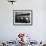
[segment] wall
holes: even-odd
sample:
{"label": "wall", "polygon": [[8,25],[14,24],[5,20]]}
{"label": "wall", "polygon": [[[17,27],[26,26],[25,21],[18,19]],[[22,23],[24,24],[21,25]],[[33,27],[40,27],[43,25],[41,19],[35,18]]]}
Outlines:
{"label": "wall", "polygon": [[[6,0],[0,0],[0,40],[12,40],[10,39],[14,40],[15,40],[15,39],[17,36],[18,32],[23,32],[30,33],[31,34],[31,38],[34,40],[40,41],[43,40],[43,41],[46,40],[46,0],[17,0],[16,3],[15,2],[13,6],[10,2],[9,2]],[[20,9],[26,10],[24,9],[29,10],[29,9],[33,10],[33,22],[32,26],[14,26],[13,23],[13,10],[22,10]]]}

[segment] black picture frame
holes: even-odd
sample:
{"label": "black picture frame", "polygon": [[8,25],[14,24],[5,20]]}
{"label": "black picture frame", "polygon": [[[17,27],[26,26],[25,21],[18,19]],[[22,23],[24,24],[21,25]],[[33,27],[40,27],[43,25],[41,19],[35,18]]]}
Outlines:
{"label": "black picture frame", "polygon": [[[13,25],[25,25],[23,26],[28,25],[32,25],[33,23],[33,14],[32,10],[13,10]],[[25,19],[25,20],[24,21],[24,19]]]}

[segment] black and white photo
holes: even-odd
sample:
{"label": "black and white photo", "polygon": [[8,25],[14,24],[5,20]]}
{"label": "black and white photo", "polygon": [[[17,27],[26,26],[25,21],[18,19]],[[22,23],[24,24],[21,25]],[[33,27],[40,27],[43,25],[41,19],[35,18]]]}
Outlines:
{"label": "black and white photo", "polygon": [[31,19],[32,15],[32,10],[13,10],[13,24],[23,24],[21,25],[28,24],[26,25],[31,24],[32,24],[32,17]]}

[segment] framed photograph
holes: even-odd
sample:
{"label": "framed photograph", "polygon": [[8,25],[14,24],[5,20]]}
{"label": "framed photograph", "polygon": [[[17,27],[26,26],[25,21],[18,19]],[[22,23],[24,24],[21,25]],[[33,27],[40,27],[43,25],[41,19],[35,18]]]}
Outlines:
{"label": "framed photograph", "polygon": [[16,25],[32,25],[32,10],[13,10],[13,24]]}

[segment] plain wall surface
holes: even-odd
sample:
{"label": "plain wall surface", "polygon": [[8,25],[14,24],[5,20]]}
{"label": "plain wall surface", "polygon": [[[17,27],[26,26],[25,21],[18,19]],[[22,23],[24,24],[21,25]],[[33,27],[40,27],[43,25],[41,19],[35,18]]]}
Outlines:
{"label": "plain wall surface", "polygon": [[[0,0],[0,41],[3,40],[15,40],[17,36],[18,33],[21,32],[25,32],[30,34],[31,36],[30,35],[31,39],[39,41],[44,40],[42,41],[46,40],[46,0],[16,0],[16,1],[13,5],[9,2],[7,1],[9,0]],[[33,22],[32,26],[17,26],[13,25],[13,10],[32,10],[33,12]]]}

